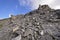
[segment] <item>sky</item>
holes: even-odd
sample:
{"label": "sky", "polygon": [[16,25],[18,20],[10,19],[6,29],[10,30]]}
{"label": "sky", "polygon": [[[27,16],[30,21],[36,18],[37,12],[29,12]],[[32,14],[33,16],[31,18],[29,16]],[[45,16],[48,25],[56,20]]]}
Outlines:
{"label": "sky", "polygon": [[0,19],[7,18],[8,18],[10,14],[16,15],[21,14],[25,14],[33,10],[38,8],[39,4],[43,5],[46,4],[50,6],[51,8],[56,9],[60,9],[60,0],[0,0]]}

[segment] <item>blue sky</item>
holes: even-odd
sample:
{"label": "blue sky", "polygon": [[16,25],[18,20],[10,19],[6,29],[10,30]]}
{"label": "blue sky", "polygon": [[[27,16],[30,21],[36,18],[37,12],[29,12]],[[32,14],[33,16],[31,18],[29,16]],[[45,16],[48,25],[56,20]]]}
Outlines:
{"label": "blue sky", "polygon": [[[32,10],[28,8],[30,7],[28,6],[20,6],[19,1],[17,0],[0,0],[0,18],[6,18],[10,15],[9,14],[17,15],[18,14],[24,14]],[[20,1],[21,1],[22,0],[20,0]]]}
{"label": "blue sky", "polygon": [[47,0],[49,1],[45,0],[0,0],[0,19],[7,18],[9,17],[9,14],[17,15],[20,14],[24,14],[38,8],[39,4],[43,5],[46,4],[50,6],[51,8],[56,9],[60,9],[60,0]]}

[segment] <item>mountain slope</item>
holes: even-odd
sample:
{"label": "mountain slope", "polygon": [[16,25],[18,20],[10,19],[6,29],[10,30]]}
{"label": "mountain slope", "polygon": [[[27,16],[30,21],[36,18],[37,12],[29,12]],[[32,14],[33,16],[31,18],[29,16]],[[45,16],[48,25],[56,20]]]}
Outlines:
{"label": "mountain slope", "polygon": [[52,9],[47,5],[39,5],[39,8],[28,13],[24,15],[15,15],[17,16],[11,15],[11,18],[5,19],[0,21],[0,22],[2,25],[0,29],[1,30],[0,33],[0,40],[60,40],[60,10],[56,10]]}

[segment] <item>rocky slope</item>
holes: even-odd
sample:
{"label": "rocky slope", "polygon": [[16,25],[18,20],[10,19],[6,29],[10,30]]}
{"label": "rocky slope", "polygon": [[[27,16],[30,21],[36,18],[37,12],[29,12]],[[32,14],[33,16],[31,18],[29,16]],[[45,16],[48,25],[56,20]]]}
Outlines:
{"label": "rocky slope", "polygon": [[0,40],[60,40],[60,10],[56,10],[52,9],[47,5],[39,5],[39,8],[28,13],[24,15],[15,15],[17,16],[11,15],[11,18],[7,18],[7,19],[0,20]]}

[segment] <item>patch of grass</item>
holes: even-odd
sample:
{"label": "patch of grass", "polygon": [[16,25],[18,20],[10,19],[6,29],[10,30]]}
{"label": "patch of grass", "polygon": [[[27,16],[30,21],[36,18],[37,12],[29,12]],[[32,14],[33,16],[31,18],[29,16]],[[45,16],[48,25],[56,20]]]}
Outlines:
{"label": "patch of grass", "polygon": [[2,28],[3,24],[0,24],[0,28]]}

